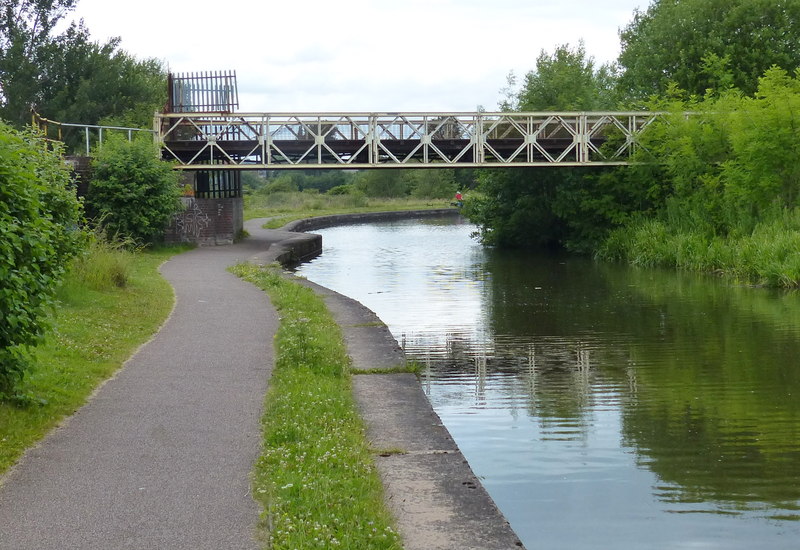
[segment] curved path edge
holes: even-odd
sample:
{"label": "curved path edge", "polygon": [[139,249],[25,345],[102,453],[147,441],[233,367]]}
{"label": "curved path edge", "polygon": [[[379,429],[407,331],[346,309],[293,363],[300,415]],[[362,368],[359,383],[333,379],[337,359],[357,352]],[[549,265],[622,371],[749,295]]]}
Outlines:
{"label": "curved path edge", "polygon": [[[385,488],[387,504],[397,520],[406,550],[506,550],[523,548],[522,544],[474,473],[446,428],[430,404],[416,375],[391,371],[406,364],[404,353],[379,317],[358,301],[301,278],[294,278],[321,296],[341,328],[355,369],[368,370],[371,374],[353,375],[353,388],[372,447],[378,451],[376,462]],[[458,210],[436,210],[329,216],[296,221],[284,227],[288,239],[277,244],[272,261],[280,257],[291,262],[308,255],[310,241],[321,246],[318,235],[299,234],[295,231],[391,219],[411,219],[427,216],[458,215]],[[387,374],[373,373],[374,369],[386,369]]]}
{"label": "curved path edge", "polygon": [[255,550],[262,546],[256,538],[259,509],[250,494],[250,475],[261,448],[261,411],[273,363],[273,338],[278,325],[277,315],[264,292],[227,271],[229,266],[262,253],[273,245],[272,235],[260,230],[255,238],[230,246],[199,248],[172,257],[159,268],[176,292],[173,312],[152,339],[140,348],[79,410],[23,455],[0,484],[0,549],[108,550],[112,549],[161,550]]}

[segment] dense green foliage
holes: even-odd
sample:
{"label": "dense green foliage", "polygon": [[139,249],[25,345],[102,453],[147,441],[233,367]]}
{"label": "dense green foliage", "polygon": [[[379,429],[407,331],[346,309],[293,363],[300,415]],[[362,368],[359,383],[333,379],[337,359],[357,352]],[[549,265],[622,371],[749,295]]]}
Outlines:
{"label": "dense green foliage", "polygon": [[[586,55],[585,46],[581,43],[575,48],[565,45],[557,46],[552,54],[542,51],[537,58],[535,70],[527,72],[521,89],[502,107],[522,111],[545,111],[549,110],[574,111],[606,110],[615,107],[615,68],[607,64],[595,69],[594,59]],[[512,75],[509,79],[509,84],[513,86],[515,82]]]}
{"label": "dense green foliage", "polygon": [[[800,256],[796,253],[800,235],[798,221],[800,211],[800,80],[775,67],[760,80],[757,95],[748,98],[734,91],[691,103],[675,101],[665,106],[673,113],[652,128],[638,157],[644,164],[627,169],[629,176],[642,182],[657,182],[665,199],[657,217],[637,220],[625,228],[615,231],[600,252],[603,257],[624,259],[644,265],[666,265],[729,273],[750,282],[793,287],[800,283]],[[698,114],[686,117],[688,109]]]}
{"label": "dense green foliage", "polygon": [[645,131],[633,166],[610,170],[561,168],[483,171],[479,193],[470,196],[466,211],[480,226],[484,242],[501,246],[560,247],[648,265],[665,265],[728,273],[751,282],[785,286],[800,285],[800,262],[796,253],[800,175],[800,145],[795,114],[800,108],[800,85],[788,73],[800,67],[800,0],[654,0],[646,11],[635,11],[632,22],[620,32],[622,47],[618,68],[596,68],[582,47],[573,50],[561,45],[550,55],[543,52],[518,91],[508,87],[502,106],[524,110],[641,108],[671,113]]}
{"label": "dense green foliage", "polygon": [[329,170],[293,170],[289,171],[268,171],[266,177],[254,172],[246,172],[243,176],[243,186],[250,192],[259,192],[264,193],[314,190],[324,193],[329,191],[333,188],[351,183],[355,175],[355,171]]}
{"label": "dense green foliage", "polygon": [[262,504],[269,547],[275,549],[319,548],[401,549],[399,537],[393,528],[391,516],[385,507],[382,488],[353,395],[349,372],[350,362],[340,330],[321,299],[310,289],[284,279],[279,270],[239,264],[233,272],[267,291],[282,320],[276,338],[276,360],[262,420],[264,441],[262,455],[255,466],[254,495]]}
{"label": "dense green foliage", "polygon": [[[31,123],[31,106],[48,119],[85,124],[111,123],[142,127],[150,127],[153,112],[162,106],[166,99],[166,74],[160,62],[153,59],[139,61],[119,49],[119,39],[112,39],[103,44],[93,42],[87,29],[81,24],[73,23],[57,34],[58,26],[75,7],[77,0],[6,0],[0,10],[0,117],[17,126]],[[79,141],[79,136],[75,134],[73,141]],[[71,136],[64,136],[69,143]]]}
{"label": "dense green foliage", "polygon": [[[628,213],[647,204],[646,193],[628,185],[627,181],[603,177],[601,170],[584,168],[546,167],[484,170],[480,171],[480,193],[469,197],[466,211],[471,220],[480,226],[484,243],[506,247],[564,247],[577,251],[590,251],[603,238],[607,229],[626,217]],[[527,111],[608,109],[613,107],[613,70],[608,67],[595,68],[593,59],[587,56],[582,44],[573,49],[565,45],[557,47],[551,55],[543,51],[537,59],[536,68],[528,73],[521,88],[510,93],[503,106]]]}
{"label": "dense green foliage", "polygon": [[[0,7],[0,117],[19,128],[30,123],[32,107],[48,118],[91,124],[101,122],[148,126],[155,109],[163,103],[165,92],[165,75],[160,63],[152,60],[140,62],[118,49],[119,41],[114,39],[104,44],[93,43],[83,24],[62,25],[77,0],[9,0]],[[0,294],[0,394],[10,395],[25,371],[26,348],[36,343],[43,333],[45,312],[69,258],[77,252],[84,235],[79,229],[80,206],[70,185],[68,172],[60,159],[61,151],[50,152],[43,142],[26,133],[15,133],[3,124],[0,128],[0,161],[3,185],[0,189],[0,277],[3,284]],[[71,143],[71,136],[64,135],[65,142]],[[83,141],[76,133],[72,141]]]}
{"label": "dense green foliage", "polygon": [[[30,123],[30,106],[40,102],[47,79],[45,67],[52,69],[53,58],[58,52],[58,41],[51,36],[59,22],[75,7],[77,0],[9,0],[3,2],[0,12],[0,117],[19,125]],[[64,34],[80,32],[78,28],[72,27]]]}
{"label": "dense green foliage", "polygon": [[[800,0],[654,0],[645,11],[636,11],[631,23],[621,31],[622,51],[618,61],[623,69],[620,80],[621,88],[635,100],[666,93],[671,83],[691,94],[703,96],[708,88],[731,85],[748,95],[755,92],[759,79],[773,64],[790,71],[800,66]],[[721,82],[715,69],[720,63],[729,69],[730,79]]]}
{"label": "dense green foliage", "polygon": [[439,170],[411,170],[411,185],[410,196],[422,199],[428,198],[433,199],[452,199],[457,191],[460,187],[457,181],[453,170],[445,169]]}
{"label": "dense green foliage", "polygon": [[360,192],[369,197],[393,198],[411,196],[418,198],[449,198],[455,195],[457,184],[453,170],[418,170],[405,169],[401,170],[394,169],[390,170],[371,170],[358,173],[354,180],[353,185],[355,191]]}
{"label": "dense green foliage", "polygon": [[88,212],[110,235],[144,244],[156,242],[162,238],[166,227],[171,218],[182,207],[179,198],[181,193],[178,184],[179,174],[172,170],[171,163],[159,160],[157,147],[148,139],[136,139],[130,142],[119,138],[108,140],[96,153],[92,164],[93,174],[92,184],[86,198]]}
{"label": "dense green foliage", "polygon": [[466,215],[479,226],[483,243],[510,248],[565,248],[573,252],[590,253],[605,237],[609,229],[628,219],[632,213],[651,208],[649,190],[624,177],[612,177],[603,168],[545,168],[482,170],[479,193],[467,196]]}
{"label": "dense green foliage", "polygon": [[160,62],[154,59],[138,60],[119,48],[119,40],[112,40],[105,44],[90,43],[88,34],[77,39],[67,47],[62,48],[54,62],[59,67],[65,67],[64,74],[58,76],[59,82],[49,87],[36,108],[50,119],[71,122],[77,121],[83,124],[101,124],[145,128],[152,127],[153,113],[162,108],[166,100],[166,74]]}
{"label": "dense green foliage", "polygon": [[407,170],[369,170],[358,173],[354,181],[354,189],[362,193],[367,196],[376,197],[400,197],[409,195],[411,191],[411,177]]}
{"label": "dense green foliage", "polygon": [[78,252],[84,235],[79,229],[80,205],[71,187],[69,173],[61,160],[59,152],[50,150],[45,142],[29,133],[15,131],[0,123],[0,240],[0,381],[0,399],[12,396],[26,369],[27,348],[40,340],[44,330],[46,313],[69,258]]}
{"label": "dense green foliage", "polygon": [[475,185],[473,170],[457,169],[390,169],[386,170],[343,171],[332,170],[275,171],[266,178],[251,174],[243,179],[243,184],[250,195],[267,195],[277,193],[290,193],[298,191],[327,193],[333,195],[348,195],[365,198],[395,198],[412,197],[420,199],[445,199],[453,197],[457,189],[465,189]]}

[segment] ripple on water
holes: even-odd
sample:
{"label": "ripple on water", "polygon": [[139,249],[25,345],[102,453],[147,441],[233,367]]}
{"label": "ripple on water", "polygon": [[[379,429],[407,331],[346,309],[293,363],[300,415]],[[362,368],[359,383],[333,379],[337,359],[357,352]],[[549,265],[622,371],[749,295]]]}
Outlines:
{"label": "ripple on water", "polygon": [[359,300],[380,315],[410,357],[420,363],[422,387],[470,463],[528,548],[580,550],[602,548],[618,550],[796,548],[800,535],[800,377],[800,296],[733,288],[694,276],[611,266],[574,258],[557,258],[487,251],[469,239],[469,225],[396,223],[323,230],[324,254],[300,270],[308,278]]}

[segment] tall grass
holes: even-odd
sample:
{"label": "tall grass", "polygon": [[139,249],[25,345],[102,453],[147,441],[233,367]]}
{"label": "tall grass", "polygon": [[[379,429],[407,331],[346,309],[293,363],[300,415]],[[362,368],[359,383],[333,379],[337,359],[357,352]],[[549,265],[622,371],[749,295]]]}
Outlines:
{"label": "tall grass", "polygon": [[340,330],[320,298],[311,290],[284,279],[277,269],[241,264],[233,269],[234,273],[266,290],[282,318],[276,339],[276,361],[263,416],[263,452],[255,468],[254,495],[263,505],[263,525],[271,549],[335,548],[392,550],[402,548],[384,504],[382,488],[365,435],[365,429],[356,408],[349,375],[350,364]]}
{"label": "tall grass", "polygon": [[614,230],[598,252],[599,258],[626,261],[635,265],[673,267],[718,274],[746,284],[785,288],[800,288],[800,210],[785,210],[757,223],[751,231],[735,231],[726,236],[711,235],[704,231],[677,226],[660,219],[639,220],[626,227]]}
{"label": "tall grass", "polygon": [[100,291],[118,288],[124,288],[128,285],[130,274],[137,252],[141,250],[134,242],[128,239],[110,238],[103,229],[99,228],[89,234],[88,242],[83,252],[73,259],[62,288],[62,293],[68,293],[83,288],[87,288]]}

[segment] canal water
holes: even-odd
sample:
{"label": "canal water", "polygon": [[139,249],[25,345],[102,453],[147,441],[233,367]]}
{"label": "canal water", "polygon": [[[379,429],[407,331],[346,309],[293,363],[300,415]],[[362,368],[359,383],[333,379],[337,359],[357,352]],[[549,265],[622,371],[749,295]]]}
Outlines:
{"label": "canal water", "polygon": [[422,364],[422,387],[473,468],[528,549],[800,549],[800,294],[739,287],[715,278],[597,263],[584,258],[507,253],[483,248],[470,237],[475,228],[464,222],[429,220],[338,227],[322,230],[324,254],[299,268],[299,274],[360,301],[379,315],[411,358]]}

